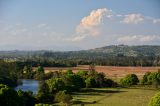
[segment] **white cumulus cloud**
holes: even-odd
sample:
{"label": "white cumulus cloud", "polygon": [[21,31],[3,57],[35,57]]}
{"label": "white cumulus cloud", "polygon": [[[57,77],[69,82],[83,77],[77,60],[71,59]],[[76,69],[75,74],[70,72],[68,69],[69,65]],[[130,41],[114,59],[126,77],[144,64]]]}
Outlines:
{"label": "white cumulus cloud", "polygon": [[153,19],[153,23],[156,23],[154,24],[159,23],[160,23],[160,19]]}
{"label": "white cumulus cloud", "polygon": [[129,36],[123,36],[118,38],[117,41],[121,43],[125,43],[129,44],[132,43],[130,44],[137,43],[144,43],[156,41],[160,41],[160,35],[129,35],[131,36],[127,35]]}
{"label": "white cumulus cloud", "polygon": [[144,19],[142,15],[140,14],[127,14],[129,15],[125,15],[123,20],[121,21],[122,23],[131,24],[137,24],[143,21],[144,21]]}
{"label": "white cumulus cloud", "polygon": [[94,10],[90,13],[90,15],[83,18],[80,23],[76,28],[76,36],[73,37],[72,41],[79,41],[83,39],[88,36],[98,36],[100,33],[99,26],[102,24],[103,20],[105,17],[110,18],[112,17],[112,10],[109,10],[105,8],[100,9]]}

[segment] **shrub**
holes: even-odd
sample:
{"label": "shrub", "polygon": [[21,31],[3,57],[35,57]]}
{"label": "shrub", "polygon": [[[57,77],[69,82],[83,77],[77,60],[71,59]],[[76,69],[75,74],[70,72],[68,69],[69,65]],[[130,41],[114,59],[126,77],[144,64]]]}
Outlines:
{"label": "shrub", "polygon": [[139,81],[138,77],[134,74],[130,74],[128,75],[124,78],[120,80],[121,85],[126,86],[137,85],[137,84]]}
{"label": "shrub", "polygon": [[44,68],[42,66],[38,66],[36,70],[35,71],[35,72],[40,73],[44,73]]}
{"label": "shrub", "polygon": [[105,85],[103,86],[108,87],[114,87],[118,86],[118,84],[112,80],[110,79],[105,79]]}
{"label": "shrub", "polygon": [[87,89],[88,88],[96,87],[96,82],[94,78],[92,77],[88,77],[85,81]]}
{"label": "shrub", "polygon": [[153,84],[155,82],[160,82],[160,73],[156,72],[152,73],[147,77],[148,83],[149,84]]}
{"label": "shrub", "polygon": [[71,103],[72,97],[71,95],[67,94],[66,95],[66,91],[60,91],[56,94],[55,99],[56,102],[61,102],[66,104],[67,105]]}
{"label": "shrub", "polygon": [[160,92],[158,93],[153,97],[151,99],[148,106],[160,106]]}
{"label": "shrub", "polygon": [[151,73],[152,72],[149,72],[145,73],[145,74],[142,79],[142,83],[143,85],[148,84],[148,77]]}
{"label": "shrub", "polygon": [[88,71],[81,70],[76,73],[76,74],[83,78],[83,79],[87,79],[86,78],[88,74]]}
{"label": "shrub", "polygon": [[[54,96],[50,94],[42,93],[38,93],[36,96],[37,101],[40,103],[53,103],[54,99]],[[42,106],[43,106],[43,105],[42,104]]]}
{"label": "shrub", "polygon": [[72,70],[71,71],[70,69],[66,71],[66,74],[74,74]]}

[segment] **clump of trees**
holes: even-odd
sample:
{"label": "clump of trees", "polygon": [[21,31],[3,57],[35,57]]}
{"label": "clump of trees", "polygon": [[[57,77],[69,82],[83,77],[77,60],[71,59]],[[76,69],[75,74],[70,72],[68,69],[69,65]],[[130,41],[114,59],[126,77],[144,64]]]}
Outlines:
{"label": "clump of trees", "polygon": [[39,66],[35,69],[34,74],[34,79],[39,80],[44,80],[45,76],[44,69],[42,66]]}
{"label": "clump of trees", "polygon": [[19,97],[17,92],[5,85],[1,84],[0,85],[0,106],[21,106],[21,104],[20,97]]}
{"label": "clump of trees", "polygon": [[17,92],[20,99],[22,105],[25,106],[34,106],[36,102],[36,99],[34,97],[32,92],[30,91],[26,91],[18,90]]}
{"label": "clump of trees", "polygon": [[149,106],[160,106],[160,92],[158,93],[153,97],[151,99],[148,105]]}
{"label": "clump of trees", "polygon": [[16,91],[13,89],[5,85],[1,84],[0,85],[0,106],[34,106],[36,102],[36,100],[33,95],[32,92],[28,91],[29,92],[20,91],[22,90]]}
{"label": "clump of trees", "polygon": [[0,60],[0,84],[4,84],[11,87],[15,87],[17,84],[17,71],[18,73],[17,68],[15,63],[9,63],[5,62],[2,60]]}
{"label": "clump of trees", "polygon": [[139,79],[138,79],[137,75],[133,74],[128,74],[130,75],[127,75],[123,78],[120,80],[120,84],[123,86],[127,86],[136,85],[139,83]]}
{"label": "clump of trees", "polygon": [[83,71],[83,70],[76,72],[78,73],[73,73],[72,70],[68,70],[65,72],[61,72],[63,71],[49,73],[47,79],[42,82],[37,95],[36,97],[39,102],[46,104],[56,102],[62,102],[65,104],[70,104],[72,97],[70,94],[70,93],[79,91],[83,88],[90,88],[97,87],[95,88],[106,87],[113,87],[117,84],[115,82],[110,79],[107,79],[105,75],[106,74],[96,72],[94,69],[89,70],[91,71]]}
{"label": "clump of trees", "polygon": [[160,85],[160,72],[156,72],[150,73],[152,72],[148,72],[143,76],[142,83],[144,85],[154,85],[157,89],[158,85]]}
{"label": "clump of trees", "polygon": [[117,84],[116,83],[110,79],[107,79],[105,75],[106,74],[96,72],[95,70],[85,71],[78,71],[77,73],[73,73],[72,70],[68,70],[65,72],[57,72],[59,73],[55,72],[59,75],[52,74],[55,76],[51,78],[45,81],[45,82],[47,85],[49,89],[50,94],[51,93],[54,93],[60,91],[66,90],[68,92],[78,91],[82,88],[89,88],[98,87],[96,88],[103,87],[112,87]]}
{"label": "clump of trees", "polygon": [[24,66],[23,70],[22,70],[20,75],[22,75],[19,77],[26,79],[33,79],[34,75],[34,73],[31,66]]}

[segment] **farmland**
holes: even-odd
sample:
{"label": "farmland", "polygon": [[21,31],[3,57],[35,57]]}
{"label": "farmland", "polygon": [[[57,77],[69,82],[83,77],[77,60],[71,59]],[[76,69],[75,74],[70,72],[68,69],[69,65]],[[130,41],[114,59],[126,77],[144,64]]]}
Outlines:
{"label": "farmland", "polygon": [[[105,73],[109,78],[121,78],[128,74],[135,74],[140,78],[147,72],[157,72],[160,67],[125,67],[109,66],[96,66],[95,69],[96,71]],[[63,71],[70,69],[74,71],[72,72],[76,72],[80,70],[89,70],[89,66],[87,65],[80,65],[76,67],[67,68],[69,67],[66,68],[64,67],[59,68],[61,67],[45,67],[45,71],[46,73],[56,71],[62,70]]]}

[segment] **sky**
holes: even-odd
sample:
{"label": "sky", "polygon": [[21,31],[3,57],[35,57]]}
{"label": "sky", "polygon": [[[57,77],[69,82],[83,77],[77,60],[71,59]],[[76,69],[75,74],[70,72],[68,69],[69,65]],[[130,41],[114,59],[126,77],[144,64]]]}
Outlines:
{"label": "sky", "polygon": [[117,45],[121,44],[128,45],[160,45],[160,0],[0,0],[0,50],[58,50],[62,51],[75,50],[83,50],[106,46],[111,45]]}

